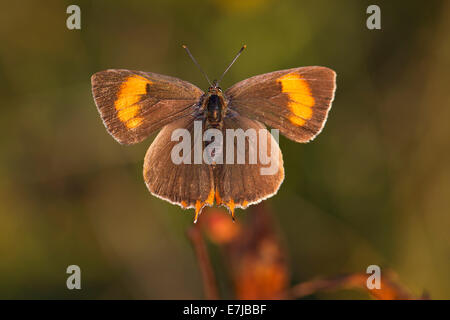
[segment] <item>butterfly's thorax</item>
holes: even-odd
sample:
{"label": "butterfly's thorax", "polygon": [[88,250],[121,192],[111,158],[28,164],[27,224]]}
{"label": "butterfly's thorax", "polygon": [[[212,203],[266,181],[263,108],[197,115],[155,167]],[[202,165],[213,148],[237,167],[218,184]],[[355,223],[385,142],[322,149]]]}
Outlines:
{"label": "butterfly's thorax", "polygon": [[202,105],[201,107],[205,118],[206,124],[206,128],[221,128],[223,119],[227,108],[227,104],[225,99],[220,88],[216,87],[211,87],[205,95],[202,101]]}

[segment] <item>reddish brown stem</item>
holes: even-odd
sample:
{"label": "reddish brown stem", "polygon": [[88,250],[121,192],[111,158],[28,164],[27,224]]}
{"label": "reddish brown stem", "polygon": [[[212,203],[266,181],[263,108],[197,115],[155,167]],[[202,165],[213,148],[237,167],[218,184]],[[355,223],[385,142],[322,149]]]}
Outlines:
{"label": "reddish brown stem", "polygon": [[[385,272],[385,275],[382,281],[380,289],[367,289],[366,282],[368,275],[363,273],[359,273],[337,276],[325,279],[316,279],[304,282],[296,285],[290,289],[287,295],[292,298],[302,298],[319,292],[343,289],[361,289],[367,291],[370,295],[376,299],[387,300],[396,300],[413,299],[413,296],[404,288],[395,281],[395,277],[393,273],[389,272]],[[426,297],[422,297],[423,300]]]}
{"label": "reddish brown stem", "polygon": [[188,236],[193,246],[200,270],[206,299],[212,300],[219,299],[218,291],[215,277],[210,260],[209,256],[203,236],[199,224],[196,224],[188,230]]}

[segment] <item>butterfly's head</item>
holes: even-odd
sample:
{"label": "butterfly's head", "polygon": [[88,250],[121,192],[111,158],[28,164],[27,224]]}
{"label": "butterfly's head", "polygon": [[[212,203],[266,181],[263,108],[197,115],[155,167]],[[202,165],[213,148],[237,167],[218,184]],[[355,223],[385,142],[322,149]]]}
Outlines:
{"label": "butterfly's head", "polygon": [[211,83],[213,84],[208,88],[208,93],[213,94],[217,94],[222,92],[222,90],[220,86],[219,88],[218,82],[219,81],[215,80]]}
{"label": "butterfly's head", "polygon": [[220,87],[218,86],[220,81],[222,80],[224,76],[242,52],[246,47],[246,45],[243,46],[239,51],[235,57],[218,80],[215,80],[211,83],[208,77],[192,55],[187,47],[188,46],[183,45],[183,47],[196,65],[203,74],[210,85],[209,90],[207,91],[211,92],[211,90],[217,90],[222,91]]}

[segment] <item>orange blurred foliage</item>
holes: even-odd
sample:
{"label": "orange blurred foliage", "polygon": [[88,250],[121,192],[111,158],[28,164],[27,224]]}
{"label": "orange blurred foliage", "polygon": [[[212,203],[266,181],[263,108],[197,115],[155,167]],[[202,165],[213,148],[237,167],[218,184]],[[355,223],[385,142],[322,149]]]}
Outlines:
{"label": "orange blurred foliage", "polygon": [[368,292],[370,296],[377,300],[401,300],[424,299],[428,299],[425,295],[419,298],[415,297],[405,288],[398,282],[396,274],[389,270],[384,272],[381,280],[380,289],[369,289],[367,286],[368,275],[364,273],[357,273],[333,277],[325,279],[317,279],[301,283],[293,287],[290,291],[289,296],[293,298],[301,298],[323,291],[332,291],[346,289],[350,289],[363,290]]}
{"label": "orange blurred foliage", "polygon": [[235,299],[296,299],[306,297],[321,292],[348,289],[365,291],[376,300],[396,300],[417,299],[406,289],[400,285],[394,272],[388,270],[383,272],[380,289],[368,289],[367,284],[368,275],[364,273],[357,273],[337,276],[324,279],[315,279],[301,283],[289,288],[290,272],[287,262],[287,256],[283,248],[280,237],[276,230],[270,211],[263,203],[252,208],[252,212],[248,216],[246,220],[233,222],[230,216],[220,209],[214,208],[207,209],[205,214],[200,221],[200,228],[206,235],[209,240],[221,249],[225,263],[227,262],[234,289]]}
{"label": "orange blurred foliage", "polygon": [[210,240],[222,249],[224,260],[229,265],[230,275],[233,283],[236,299],[277,299],[282,297],[288,286],[290,278],[290,274],[286,259],[286,255],[281,243],[279,235],[275,232],[274,223],[265,205],[261,204],[252,208],[245,222],[236,221],[234,224],[229,216],[219,209],[209,209],[201,221],[203,229]]}

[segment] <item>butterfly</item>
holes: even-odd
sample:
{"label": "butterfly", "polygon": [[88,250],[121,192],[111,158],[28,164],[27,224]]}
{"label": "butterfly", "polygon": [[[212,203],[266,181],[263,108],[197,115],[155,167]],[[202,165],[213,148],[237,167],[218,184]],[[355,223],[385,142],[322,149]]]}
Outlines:
{"label": "butterfly", "polygon": [[[284,179],[283,158],[277,142],[270,133],[265,138],[266,126],[276,129],[284,136],[296,142],[305,143],[310,141],[320,133],[324,126],[333,100],[336,87],[336,73],[329,68],[318,66],[301,67],[277,71],[251,77],[237,83],[223,92],[219,85],[220,81],[245,48],[240,50],[218,81],[210,81],[187,47],[183,46],[210,84],[205,93],[195,85],[177,78],[148,72],[113,69],[98,72],[91,77],[92,91],[94,100],[107,131],[121,144],[129,145],[141,142],[154,132],[160,130],[147,152],[144,159],[143,174],[147,188],[155,196],[182,207],[195,209],[194,223],[205,206],[220,205],[226,207],[234,219],[235,208],[246,208],[276,194]],[[212,128],[224,133],[228,130],[256,130],[259,143],[267,138],[267,143],[277,156],[278,165],[276,171],[269,175],[261,175],[262,163],[195,163],[189,162],[173,163],[173,150],[179,142],[173,138],[174,131],[181,128],[195,136],[195,123],[203,124],[203,130]],[[236,140],[227,151],[223,151],[223,156],[234,151],[248,158],[252,149],[246,146],[244,151],[238,149]],[[193,151],[195,147],[192,141],[188,151]],[[208,144],[202,141],[204,147]]]}

